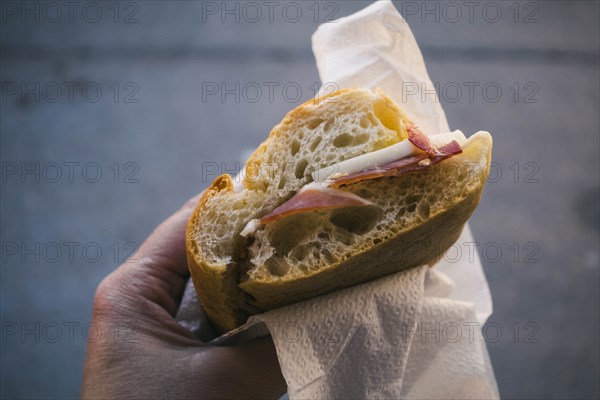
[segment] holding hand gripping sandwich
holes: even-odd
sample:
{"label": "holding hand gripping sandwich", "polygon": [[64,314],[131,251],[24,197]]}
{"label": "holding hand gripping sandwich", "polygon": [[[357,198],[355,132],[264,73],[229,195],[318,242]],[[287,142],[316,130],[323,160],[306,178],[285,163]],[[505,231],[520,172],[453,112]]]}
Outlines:
{"label": "holding hand gripping sandwich", "polygon": [[207,314],[217,329],[224,332],[243,324],[248,316],[368,281],[411,267],[435,263],[458,238],[465,223],[479,202],[491,162],[492,139],[488,132],[479,132],[467,139],[459,131],[426,137],[384,92],[364,89],[340,90],[320,99],[310,100],[289,113],[248,160],[242,181],[234,183],[228,173],[218,177],[204,193],[188,224],[187,241],[188,262],[195,288]]}

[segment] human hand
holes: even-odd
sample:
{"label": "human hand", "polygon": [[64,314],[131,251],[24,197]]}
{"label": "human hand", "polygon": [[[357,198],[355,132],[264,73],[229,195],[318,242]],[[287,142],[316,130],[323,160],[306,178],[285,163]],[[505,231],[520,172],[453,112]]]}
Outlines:
{"label": "human hand", "polygon": [[[187,267],[185,247],[185,226],[197,201],[197,197],[190,200],[178,211],[161,224],[149,237],[134,256],[137,261],[123,264],[100,283],[95,295],[93,309],[93,321],[100,335],[88,344],[83,381],[82,398],[178,398],[278,398],[285,393],[286,387],[271,338],[261,338],[246,344],[229,347],[207,346],[196,339],[193,334],[177,323],[174,318],[189,275]],[[126,328],[126,339],[119,329]]]}

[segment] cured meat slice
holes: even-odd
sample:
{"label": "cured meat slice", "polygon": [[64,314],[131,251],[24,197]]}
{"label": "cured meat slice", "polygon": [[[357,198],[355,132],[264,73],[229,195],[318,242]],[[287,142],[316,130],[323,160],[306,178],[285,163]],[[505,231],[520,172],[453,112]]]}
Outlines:
{"label": "cured meat slice", "polygon": [[261,224],[272,222],[282,217],[309,211],[318,210],[344,208],[360,206],[371,205],[372,203],[360,197],[349,192],[318,185],[308,185],[294,196],[265,216],[260,219]]}
{"label": "cured meat slice", "polygon": [[399,176],[406,173],[422,170],[445,159],[449,158],[453,155],[461,153],[462,149],[458,142],[453,141],[436,150],[436,156],[430,156],[426,153],[421,154],[405,158],[377,167],[377,168],[343,176],[332,180],[329,186],[336,187],[366,180],[389,176]]}

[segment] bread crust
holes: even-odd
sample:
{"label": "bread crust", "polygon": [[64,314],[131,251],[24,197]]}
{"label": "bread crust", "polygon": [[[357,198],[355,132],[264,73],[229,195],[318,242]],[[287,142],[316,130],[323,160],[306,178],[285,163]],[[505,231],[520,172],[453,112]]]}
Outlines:
{"label": "bread crust", "polygon": [[204,191],[186,227],[186,245],[188,266],[194,286],[202,304],[204,311],[217,330],[223,332],[231,330],[245,322],[246,315],[238,308],[238,300],[239,288],[237,291],[238,277],[237,267],[233,264],[227,265],[217,265],[209,263],[203,255],[202,250],[195,239],[196,232],[201,228],[201,215],[206,210],[207,204],[211,199],[224,191],[229,192],[233,191],[233,181],[230,175],[224,174],[215,179],[209,188]]}

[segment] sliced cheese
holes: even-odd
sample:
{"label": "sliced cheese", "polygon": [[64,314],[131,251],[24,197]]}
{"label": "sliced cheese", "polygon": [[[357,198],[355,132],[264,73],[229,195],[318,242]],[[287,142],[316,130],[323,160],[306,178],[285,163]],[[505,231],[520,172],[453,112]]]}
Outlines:
{"label": "sliced cheese", "polygon": [[[397,160],[417,154],[421,151],[408,140],[404,140],[400,142],[382,149],[361,155],[332,165],[315,171],[311,174],[314,182],[323,182],[331,178],[368,170]],[[452,132],[429,136],[432,145],[437,148],[449,143],[455,139],[461,145],[466,139],[465,135],[459,130]]]}

